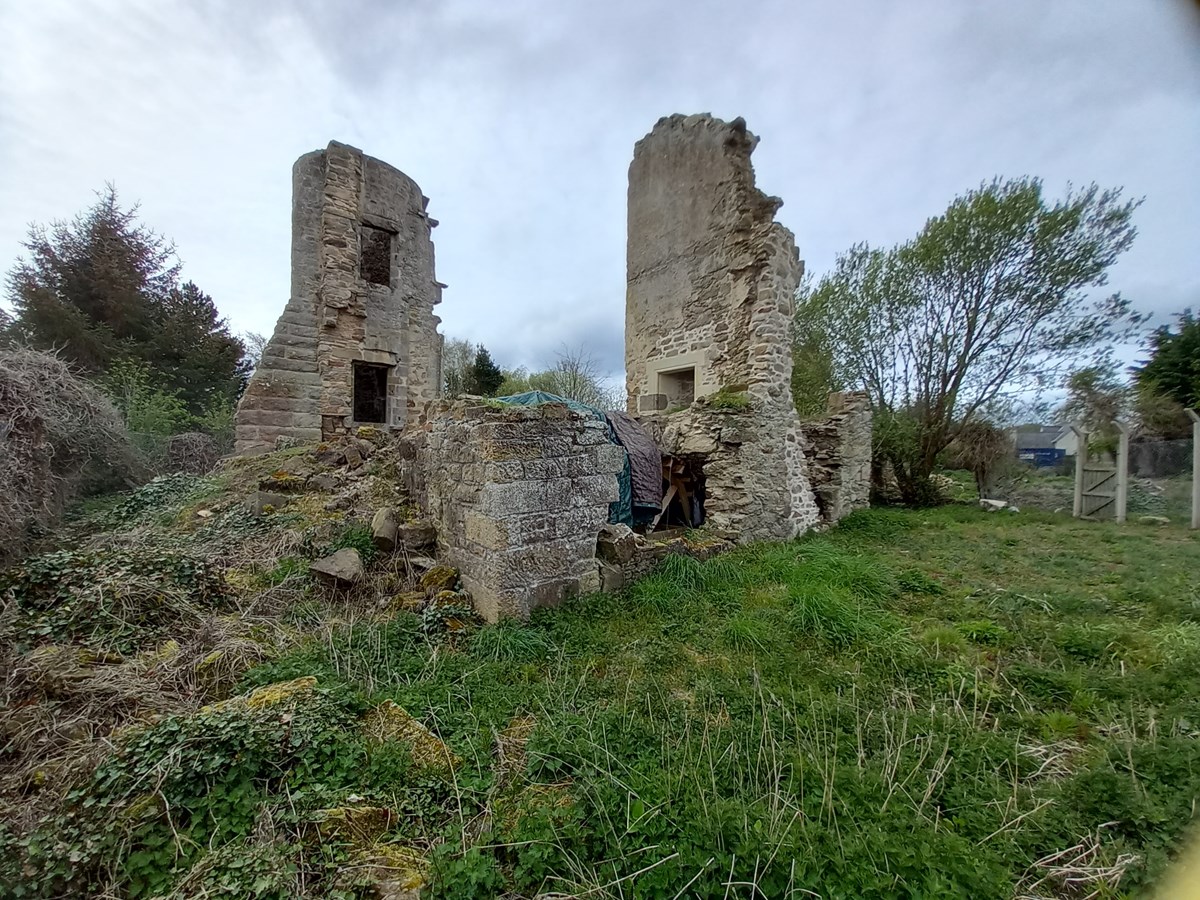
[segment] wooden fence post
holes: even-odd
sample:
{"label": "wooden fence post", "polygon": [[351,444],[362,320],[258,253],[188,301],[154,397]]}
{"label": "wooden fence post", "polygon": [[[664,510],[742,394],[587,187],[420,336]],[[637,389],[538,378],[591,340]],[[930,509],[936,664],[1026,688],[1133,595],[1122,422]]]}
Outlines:
{"label": "wooden fence post", "polygon": [[1087,449],[1088,433],[1072,423],[1069,427],[1076,436],[1077,440],[1073,508],[1073,517],[1081,518],[1083,510],[1083,496],[1084,468],[1088,453]]}
{"label": "wooden fence post", "polygon": [[1126,523],[1129,477],[1129,452],[1130,430],[1126,424],[1117,421],[1116,425],[1120,433],[1117,460],[1116,515],[1116,523],[1121,524]]}
{"label": "wooden fence post", "polygon": [[1200,415],[1194,410],[1188,408],[1187,412],[1192,421],[1193,459],[1192,470],[1192,487],[1191,498],[1192,502],[1191,519],[1191,529],[1200,529]]}

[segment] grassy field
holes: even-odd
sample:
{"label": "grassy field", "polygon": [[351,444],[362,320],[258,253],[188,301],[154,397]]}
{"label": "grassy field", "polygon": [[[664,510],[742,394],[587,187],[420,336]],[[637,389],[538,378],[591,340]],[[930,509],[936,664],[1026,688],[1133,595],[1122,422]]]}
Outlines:
{"label": "grassy field", "polygon": [[[989,514],[957,506],[919,512],[873,511],[856,514],[832,532],[789,543],[748,547],[702,564],[678,557],[621,596],[598,596],[536,615],[531,624],[478,628],[465,620],[353,606],[311,590],[285,614],[297,637],[243,674],[231,694],[296,679],[295,694],[256,695],[138,726],[32,830],[0,832],[0,895],[50,896],[65,885],[108,884],[132,896],[369,896],[357,876],[391,863],[436,897],[1106,897],[1143,895],[1163,872],[1191,826],[1200,785],[1200,537],[1181,528],[1090,523],[1039,512]],[[432,731],[413,745],[374,742],[362,723],[390,699]]]}

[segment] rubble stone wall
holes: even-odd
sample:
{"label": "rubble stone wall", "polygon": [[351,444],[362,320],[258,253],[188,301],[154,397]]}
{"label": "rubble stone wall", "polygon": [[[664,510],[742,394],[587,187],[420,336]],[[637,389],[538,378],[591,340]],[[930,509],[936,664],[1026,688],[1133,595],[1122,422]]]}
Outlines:
{"label": "rubble stone wall", "polygon": [[[727,123],[708,115],[665,117],[637,144],[629,173],[626,366],[628,408],[662,436],[662,450],[669,454],[697,454],[704,457],[707,520],[712,526],[746,540],[789,539],[819,520],[816,503],[807,475],[804,434],[792,400],[790,333],[796,288],[803,271],[792,234],[773,218],[783,202],[758,190],[749,156],[758,142],[740,119]],[[673,371],[695,369],[695,403],[677,410],[667,389]],[[746,399],[741,409],[717,408],[704,399],[718,392]]]}
{"label": "rubble stone wall", "polygon": [[431,230],[437,223],[426,214],[427,201],[414,181],[394,168],[347,145],[331,142],[326,149],[303,155],[293,167],[292,277],[291,296],[239,406],[236,421],[237,452],[269,449],[279,437],[308,442],[346,433],[353,427],[353,365],[357,362],[388,366],[385,427],[401,428],[440,391],[442,340],[432,308],[441,301],[441,286],[435,279]]}
{"label": "rubble stone wall", "polygon": [[566,598],[599,590],[597,539],[607,521],[610,502],[618,498],[617,476],[624,464],[624,450],[608,442],[603,422],[577,414],[559,403],[530,407],[498,407],[475,400],[434,403],[424,430],[413,436],[417,494],[438,531],[438,558],[456,567],[480,614],[489,621],[511,616],[526,618],[535,607],[559,605]]}
{"label": "rubble stone wall", "polygon": [[871,478],[872,417],[866,392],[846,392],[830,394],[827,418],[816,422],[807,422],[804,426],[807,442],[806,453],[809,474],[823,521],[833,524],[854,510],[869,507]]}

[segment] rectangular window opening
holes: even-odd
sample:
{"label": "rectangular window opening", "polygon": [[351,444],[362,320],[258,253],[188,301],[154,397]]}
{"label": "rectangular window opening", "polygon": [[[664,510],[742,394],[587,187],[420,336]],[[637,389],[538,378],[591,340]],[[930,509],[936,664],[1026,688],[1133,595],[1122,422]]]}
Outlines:
{"label": "rectangular window opening", "polygon": [[369,283],[386,286],[390,286],[391,280],[392,232],[364,224],[361,226],[360,245],[360,273],[362,278]]}
{"label": "rectangular window opening", "polygon": [[666,396],[668,408],[673,408],[690,406],[695,399],[696,368],[694,366],[671,371],[666,371],[658,373],[658,393]]}
{"label": "rectangular window opening", "polygon": [[359,423],[387,423],[387,414],[388,366],[368,363],[356,362],[353,365],[353,419]]}

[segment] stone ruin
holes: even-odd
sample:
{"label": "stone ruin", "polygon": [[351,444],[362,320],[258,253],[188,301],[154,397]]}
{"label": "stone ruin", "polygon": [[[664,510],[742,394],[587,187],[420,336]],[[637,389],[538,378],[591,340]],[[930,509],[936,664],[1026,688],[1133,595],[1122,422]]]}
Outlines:
{"label": "stone ruin", "polygon": [[[866,505],[870,478],[871,419],[864,394],[832,394],[826,419],[801,423],[791,396],[791,333],[795,291],[803,269],[793,235],[773,218],[782,201],[758,190],[749,157],[758,141],[739,118],[730,124],[706,115],[665,117],[636,146],[629,173],[626,374],[628,412],[655,440],[662,454],[662,502],[657,514],[630,527],[609,522],[627,452],[609,439],[603,423],[560,404],[506,406],[479,398],[441,399],[441,340],[433,310],[444,288],[435,278],[428,201],[407,175],[338,142],[299,158],[293,172],[292,295],[239,406],[236,421],[237,453],[263,452],[285,443],[335,440],[365,426],[395,433],[404,465],[399,476],[416,506],[436,529],[438,559],[456,568],[479,613],[490,622],[600,589],[617,590],[671,552],[703,556],[742,541],[789,539]],[[702,526],[705,539],[692,541],[689,529]]]}
{"label": "stone ruin", "polygon": [[417,418],[428,402],[440,396],[442,343],[433,309],[441,300],[442,285],[435,280],[431,230],[437,223],[425,212],[428,201],[412,178],[344,143],[331,142],[326,149],[302,155],[293,168],[291,296],[238,407],[235,423],[236,453],[271,450],[280,439],[298,442],[328,440],[364,423],[398,430]]}

